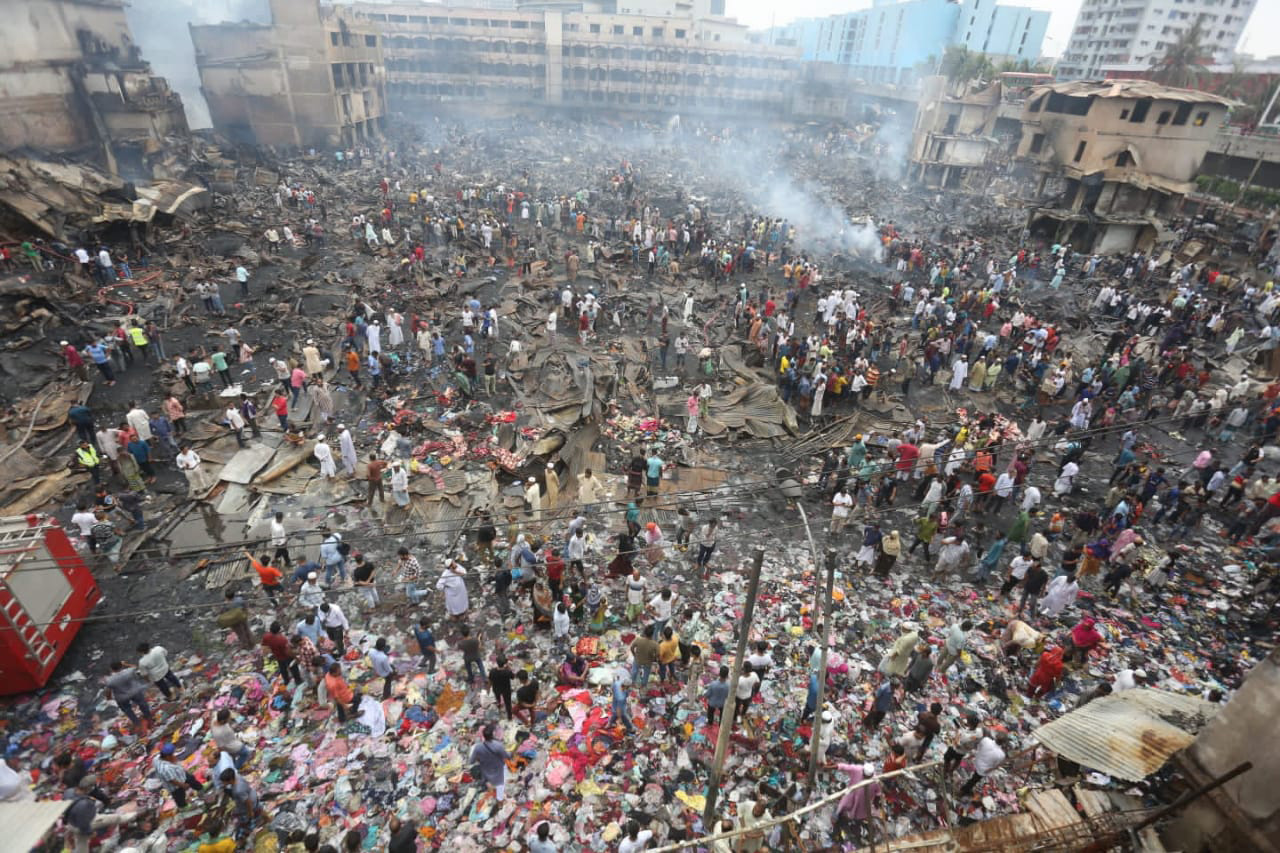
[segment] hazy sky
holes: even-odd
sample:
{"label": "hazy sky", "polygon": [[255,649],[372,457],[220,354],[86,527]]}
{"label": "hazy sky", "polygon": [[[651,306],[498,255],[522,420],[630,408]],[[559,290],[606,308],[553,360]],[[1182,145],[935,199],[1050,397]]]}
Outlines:
{"label": "hazy sky", "polygon": [[[870,7],[870,0],[789,0],[786,5],[770,0],[728,0],[727,13],[754,28],[762,28],[799,18],[823,16]],[[1018,5],[1051,11],[1051,18],[1043,49],[1045,55],[1055,56],[1061,53],[1066,45],[1082,0],[1000,0],[1007,5]],[[1263,58],[1278,52],[1273,40],[1268,40],[1264,34],[1280,32],[1280,0],[1258,0],[1240,45],[1241,51]]]}

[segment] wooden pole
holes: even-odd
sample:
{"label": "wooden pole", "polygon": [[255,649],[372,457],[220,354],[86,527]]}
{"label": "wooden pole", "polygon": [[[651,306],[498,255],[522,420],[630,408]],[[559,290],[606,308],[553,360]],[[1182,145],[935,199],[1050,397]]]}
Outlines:
{"label": "wooden pole", "polygon": [[699,838],[677,842],[646,852],[650,853],[670,853],[690,847],[710,847],[711,842],[726,839],[736,838],[749,832],[771,829],[772,827],[795,821],[802,817],[837,801],[850,792],[887,779],[936,767],[941,765],[942,761],[932,761],[872,777],[841,789],[815,802],[782,816],[759,823],[749,828],[741,828],[726,832],[716,833]]}
{"label": "wooden pole", "polygon": [[821,717],[825,693],[832,604],[836,553],[834,549],[828,548],[825,555],[826,569],[825,598],[822,609],[822,627],[819,670],[816,675],[818,679],[818,689],[810,745],[810,753],[805,796],[806,802],[811,797],[816,785],[816,778],[818,770],[818,751],[822,722]]}
{"label": "wooden pole", "polygon": [[715,809],[725,756],[736,713],[736,694],[742,666],[746,653],[756,602],[764,554],[764,548],[756,548],[747,590],[746,608],[740,632],[729,685],[728,695],[722,708],[720,724],[711,772],[709,777],[706,804],[703,815],[703,825],[708,828],[714,825]]}

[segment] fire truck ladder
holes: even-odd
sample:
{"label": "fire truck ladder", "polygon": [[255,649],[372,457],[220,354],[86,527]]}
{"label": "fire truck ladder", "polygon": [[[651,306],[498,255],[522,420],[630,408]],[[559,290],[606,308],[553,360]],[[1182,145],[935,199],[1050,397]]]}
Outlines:
{"label": "fire truck ladder", "polygon": [[30,653],[41,667],[48,665],[56,651],[55,646],[46,639],[40,627],[35,624],[27,611],[16,597],[12,597],[3,607],[3,611],[11,626],[23,641]]}

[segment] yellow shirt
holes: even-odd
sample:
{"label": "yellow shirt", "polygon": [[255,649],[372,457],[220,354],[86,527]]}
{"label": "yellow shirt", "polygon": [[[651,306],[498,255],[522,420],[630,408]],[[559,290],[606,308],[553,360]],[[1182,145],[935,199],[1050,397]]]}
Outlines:
{"label": "yellow shirt", "polygon": [[680,657],[679,642],[679,635],[673,632],[671,640],[664,640],[659,643],[658,659],[661,664],[670,664]]}
{"label": "yellow shirt", "polygon": [[787,356],[783,356],[780,362],[780,366],[779,371],[780,374],[785,374],[790,366],[790,362]]}
{"label": "yellow shirt", "polygon": [[197,849],[198,853],[235,853],[236,845],[234,838],[226,838],[213,842],[200,844]]}

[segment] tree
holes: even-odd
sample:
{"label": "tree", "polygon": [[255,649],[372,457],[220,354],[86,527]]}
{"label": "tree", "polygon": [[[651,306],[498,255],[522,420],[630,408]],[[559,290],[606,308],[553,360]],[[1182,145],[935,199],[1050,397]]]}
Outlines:
{"label": "tree", "polygon": [[1169,45],[1163,55],[1152,59],[1152,79],[1165,85],[1183,88],[1194,88],[1200,77],[1209,71],[1201,61],[1205,50],[1200,41],[1203,35],[1202,22],[1199,16],[1190,28],[1181,33],[1175,42]]}
{"label": "tree", "polygon": [[983,53],[969,51],[966,47],[948,46],[945,51],[940,66],[940,73],[955,83],[962,83],[977,79],[989,79],[994,76],[995,70],[989,58]]}

